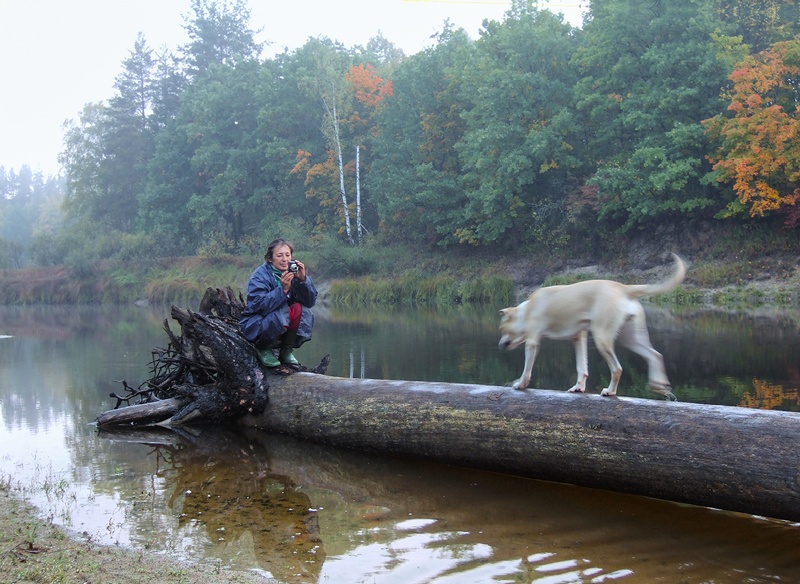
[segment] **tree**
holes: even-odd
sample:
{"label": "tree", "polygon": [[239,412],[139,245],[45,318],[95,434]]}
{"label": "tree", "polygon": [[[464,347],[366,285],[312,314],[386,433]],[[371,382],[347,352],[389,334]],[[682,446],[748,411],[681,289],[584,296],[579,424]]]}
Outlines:
{"label": "tree", "polygon": [[261,51],[261,46],[253,40],[255,32],[249,28],[250,14],[246,0],[192,0],[191,4],[192,14],[184,17],[184,28],[191,40],[181,49],[190,77],[203,76],[213,64],[229,66],[234,66],[242,61],[257,58]]}
{"label": "tree", "polygon": [[152,113],[150,117],[152,126],[156,132],[166,128],[168,124],[175,120],[180,111],[181,97],[190,82],[181,70],[177,57],[167,49],[162,49],[155,57],[151,83],[152,91]]}
{"label": "tree", "polygon": [[731,118],[720,114],[705,121],[706,128],[718,149],[708,157],[714,165],[714,179],[721,183],[731,183],[738,199],[728,205],[728,213],[748,212],[752,218],[797,205],[800,201],[800,150],[796,147],[800,132],[800,40],[780,42],[760,53],[745,58],[730,76],[733,85],[729,109],[733,114]]}
{"label": "tree", "polygon": [[153,110],[153,75],[154,63],[151,50],[140,32],[129,55],[122,65],[123,69],[115,81],[116,94],[109,100],[104,129],[104,158],[102,165],[107,196],[114,199],[113,211],[115,216],[109,220],[111,225],[125,232],[133,232],[140,198],[144,189],[149,161],[153,153],[154,139],[154,130],[150,116]]}
{"label": "tree", "polygon": [[192,16],[186,17],[184,26],[191,40],[180,51],[187,69],[185,78],[175,69],[168,54],[159,63],[157,90],[158,100],[154,109],[159,132],[154,158],[150,166],[148,184],[139,209],[140,226],[183,252],[193,252],[203,243],[221,244],[226,247],[236,244],[248,228],[247,222],[257,222],[259,216],[250,205],[253,193],[260,180],[263,157],[258,151],[257,119],[260,106],[256,96],[261,78],[261,68],[257,58],[260,49],[249,26],[250,13],[243,0],[217,2],[210,0],[192,0]]}
{"label": "tree", "polygon": [[259,209],[260,224],[254,227],[256,233],[268,232],[276,222],[312,223],[320,213],[319,199],[306,197],[305,175],[291,173],[295,165],[298,150],[320,153],[327,152],[325,137],[320,131],[319,105],[316,100],[310,99],[304,83],[306,72],[313,67],[313,59],[302,49],[294,53],[284,53],[265,63],[257,100],[259,104],[257,138],[264,160],[261,170],[262,180],[253,194],[254,198],[253,204]]}
{"label": "tree", "polygon": [[345,76],[345,80],[350,84],[350,88],[354,95],[356,104],[347,123],[347,130],[355,145],[356,200],[358,244],[362,243],[363,228],[362,207],[361,203],[360,154],[366,140],[377,131],[374,121],[375,117],[386,97],[393,95],[391,81],[384,80],[377,75],[373,66],[362,64],[351,68]]}
{"label": "tree", "polygon": [[[338,195],[341,203],[338,207],[338,213],[341,217],[345,234],[349,243],[354,245],[347,192],[346,168],[344,158],[345,147],[341,121],[347,118],[352,108],[352,97],[344,77],[351,63],[351,56],[338,45],[326,39],[310,39],[302,50],[310,56],[314,63],[305,72],[300,82],[307,92],[322,105],[323,111],[321,128],[327,144],[328,152],[324,162],[313,164],[310,158],[311,152],[300,160],[301,164],[294,169],[294,173],[305,172],[307,184],[311,187],[307,196],[319,197],[321,208],[334,208],[330,197]],[[330,169],[335,171],[335,183],[330,183],[334,176]]]}
{"label": "tree", "polygon": [[140,198],[144,189],[148,164],[154,148],[154,131],[150,119],[153,104],[152,81],[153,60],[144,38],[140,33],[115,82],[116,93],[107,104],[90,104],[85,107],[78,123],[70,123],[66,132],[65,149],[60,157],[67,179],[66,210],[75,218],[83,218],[106,228],[127,232],[133,232]]}
{"label": "tree", "polygon": [[468,67],[464,67],[462,91],[472,102],[462,115],[467,127],[456,146],[462,167],[466,202],[461,226],[454,226],[453,233],[461,243],[490,244],[499,241],[508,233],[535,239],[537,233],[556,233],[565,219],[563,184],[573,175],[579,163],[576,154],[580,141],[571,107],[573,87],[577,79],[575,68],[570,63],[576,44],[575,32],[559,15],[529,7],[526,2],[515,2],[503,23],[489,22],[475,47],[474,56]]}
{"label": "tree", "polygon": [[773,43],[794,38],[799,33],[800,21],[799,6],[797,0],[718,0],[717,14],[720,19],[733,25],[745,44],[749,45],[753,52],[759,52],[767,48]]}
{"label": "tree", "polygon": [[659,221],[707,215],[719,208],[718,192],[705,182],[705,175],[711,170],[705,158],[708,147],[700,121],[721,110],[720,89],[726,82],[729,46],[719,42],[718,28],[722,33],[731,30],[715,19],[711,0],[694,0],[683,2],[639,2],[635,0],[597,0],[592,3],[592,18],[586,25],[581,48],[577,51],[574,62],[580,68],[581,78],[576,87],[576,106],[588,131],[586,151],[597,173],[588,183],[597,189],[597,205],[600,217],[624,229],[647,226]]}
{"label": "tree", "polygon": [[36,233],[37,225],[46,210],[61,202],[61,194],[63,187],[63,180],[59,177],[44,177],[41,172],[33,172],[28,165],[23,164],[17,172],[13,169],[7,172],[4,167],[0,166],[0,266],[18,268],[25,267],[29,260],[29,247]]}
{"label": "tree", "polygon": [[105,155],[104,126],[106,119],[106,106],[101,103],[91,103],[84,105],[77,121],[71,120],[65,124],[64,150],[59,154],[59,161],[65,171],[66,187],[64,206],[67,215],[76,218],[83,216],[95,218],[100,225],[104,225],[103,219],[110,211],[109,207],[114,204],[105,197],[105,183],[101,169]]}
{"label": "tree", "polygon": [[392,79],[393,95],[386,98],[377,115],[379,132],[372,139],[372,160],[371,171],[366,181],[379,217],[381,228],[388,237],[430,244],[449,244],[455,241],[453,232],[462,222],[463,195],[460,160],[455,146],[462,137],[465,125],[460,113],[468,107],[468,97],[460,90],[461,80],[460,70],[469,64],[473,43],[463,29],[454,29],[448,23],[440,34],[436,46],[414,55],[395,67]]}

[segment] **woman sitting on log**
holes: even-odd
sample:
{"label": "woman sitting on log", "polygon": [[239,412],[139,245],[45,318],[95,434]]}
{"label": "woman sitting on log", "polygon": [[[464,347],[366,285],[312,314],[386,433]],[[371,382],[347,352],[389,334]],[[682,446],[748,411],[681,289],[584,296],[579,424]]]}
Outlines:
{"label": "woman sitting on log", "polygon": [[[247,288],[247,303],[240,320],[242,335],[256,347],[260,362],[267,367],[277,367],[282,363],[286,365],[300,365],[292,351],[311,339],[314,317],[310,309],[316,302],[317,290],[303,263],[293,259],[294,248],[286,239],[278,238],[269,244],[265,257],[265,262],[252,273]],[[278,359],[272,350],[280,348]]]}

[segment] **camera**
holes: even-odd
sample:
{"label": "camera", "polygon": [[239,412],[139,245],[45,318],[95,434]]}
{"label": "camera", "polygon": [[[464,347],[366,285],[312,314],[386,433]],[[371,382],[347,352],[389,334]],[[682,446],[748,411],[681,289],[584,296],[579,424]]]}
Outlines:
{"label": "camera", "polygon": [[293,260],[290,260],[288,264],[288,271],[294,274],[297,274],[299,267],[297,261]]}

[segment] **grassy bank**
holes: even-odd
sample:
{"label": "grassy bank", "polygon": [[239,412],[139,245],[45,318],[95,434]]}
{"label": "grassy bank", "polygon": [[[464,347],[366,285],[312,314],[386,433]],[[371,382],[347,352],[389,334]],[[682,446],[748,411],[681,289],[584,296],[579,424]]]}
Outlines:
{"label": "grassy bank", "polygon": [[138,584],[156,582],[183,584],[197,584],[268,583],[273,581],[255,574],[228,571],[218,566],[184,564],[152,552],[97,545],[90,538],[69,533],[39,515],[36,509],[22,500],[22,494],[14,493],[7,480],[0,487],[0,582],[82,584],[89,582],[124,584]]}
{"label": "grassy bank", "polygon": [[[414,304],[447,305],[472,303],[513,304],[538,286],[568,283],[587,278],[608,278],[630,283],[654,282],[672,268],[666,249],[675,249],[688,263],[688,273],[681,288],[653,302],[689,305],[714,305],[734,308],[767,305],[800,306],[800,241],[794,232],[759,234],[692,232],[695,240],[683,234],[606,244],[600,251],[509,250],[502,258],[492,250],[460,249],[431,252],[400,246],[368,245],[353,247],[340,243],[310,243],[308,247],[297,250],[296,256],[306,263],[325,300],[351,306],[361,304]],[[5,270],[0,273],[0,304],[132,303],[138,301],[195,306],[208,287],[230,287],[243,293],[252,270],[264,260],[259,256],[207,255],[194,257],[141,260],[134,263],[107,261],[92,266]]]}

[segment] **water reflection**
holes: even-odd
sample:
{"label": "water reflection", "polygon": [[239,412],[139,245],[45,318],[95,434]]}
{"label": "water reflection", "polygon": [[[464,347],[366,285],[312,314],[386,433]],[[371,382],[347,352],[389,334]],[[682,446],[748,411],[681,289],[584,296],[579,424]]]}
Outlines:
{"label": "water reflection", "polygon": [[[300,350],[303,361],[316,364],[327,352],[333,357],[327,373],[335,376],[461,382],[504,386],[519,376],[524,358],[522,350],[503,352],[497,350],[498,313],[496,309],[463,307],[446,310],[366,309],[353,310],[334,308],[319,321],[315,339]],[[800,379],[797,357],[800,352],[800,316],[792,313],[746,314],[691,310],[678,311],[647,306],[651,341],[663,355],[673,391],[681,401],[800,411],[797,395]],[[571,343],[544,341],[533,374],[531,387],[565,389],[574,383],[575,357]],[[621,346],[618,353],[624,369],[619,395],[657,399],[648,389],[646,363]],[[609,371],[590,339],[588,391],[597,393],[608,384]],[[763,392],[766,385],[772,387],[773,395],[768,400]]]}
{"label": "water reflection", "polygon": [[[285,582],[316,582],[325,554],[320,538],[317,509],[312,506],[309,497],[290,477],[271,471],[269,450],[259,441],[244,440],[237,433],[216,429],[194,430],[139,430],[132,432],[101,431],[99,437],[122,443],[136,442],[153,446],[148,455],[154,467],[154,480],[158,482],[157,497],[177,520],[174,529],[194,539],[200,538],[206,546],[218,548],[220,556],[236,557],[242,547],[250,552],[256,566]],[[144,519],[144,524],[133,528],[143,536],[150,536],[151,522],[147,516],[134,513],[128,517],[135,522]],[[196,553],[195,544],[181,548],[190,557]]]}
{"label": "water reflection", "polygon": [[147,511],[127,510],[125,528],[137,533],[134,538],[154,537],[153,512],[178,518],[172,553],[195,560],[211,554],[240,569],[257,569],[284,582],[512,582],[641,581],[670,580],[680,574],[685,582],[731,582],[782,579],[800,570],[800,531],[790,525],[658,501],[405,460],[390,459],[322,447],[256,431],[215,429],[168,435],[100,435],[120,446],[133,439],[153,447],[148,456],[159,485]]}

